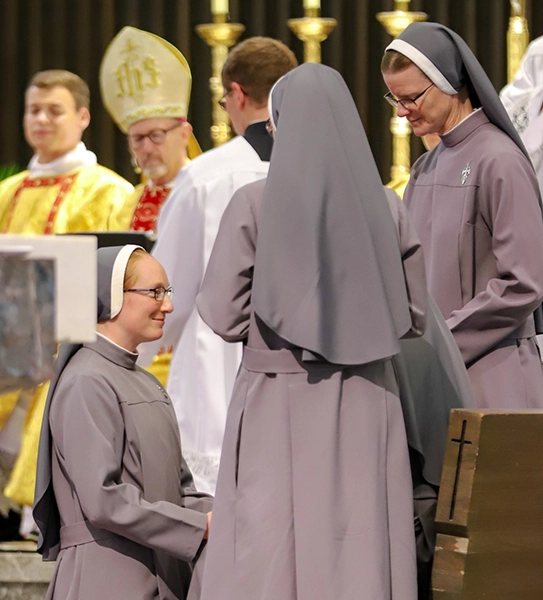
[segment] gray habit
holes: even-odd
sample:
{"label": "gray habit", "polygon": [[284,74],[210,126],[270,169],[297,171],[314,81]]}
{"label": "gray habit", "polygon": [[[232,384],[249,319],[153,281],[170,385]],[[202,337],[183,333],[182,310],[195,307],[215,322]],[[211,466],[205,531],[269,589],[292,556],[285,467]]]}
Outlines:
{"label": "gray habit", "polygon": [[421,157],[414,165],[404,199],[421,240],[425,253],[429,290],[444,316],[465,360],[478,407],[543,407],[543,375],[535,335],[533,313],[543,299],[543,225],[538,200],[537,182],[532,166],[515,143],[487,119],[483,110],[478,110],[441,138],[441,143],[431,152]]}
{"label": "gray habit", "polygon": [[[211,499],[195,491],[191,474],[182,456],[176,417],[169,397],[154,377],[136,365],[137,356],[99,335],[96,343],[60,348],[60,375],[52,383],[46,407],[39,452],[35,518],[41,531],[39,549],[47,560],[58,560],[46,598],[68,600],[123,600],[130,598],[176,600],[185,598],[190,580],[192,562],[200,550],[207,522],[206,512],[211,511]],[[99,313],[107,319],[112,313],[109,306],[108,289],[104,288],[99,264]],[[118,278],[121,287],[123,271]]]}
{"label": "gray habit", "polygon": [[466,43],[453,31],[437,23],[414,23],[407,28],[387,47],[409,57],[443,92],[456,93],[466,86],[473,106],[481,108],[443,136],[439,145],[415,163],[404,198],[424,247],[429,288],[457,342],[468,370],[478,407],[543,407],[543,373],[535,339],[536,325],[540,327],[543,292],[543,225],[537,179],[526,150],[506,113],[492,84]]}
{"label": "gray habit", "polygon": [[[252,311],[251,298],[260,206],[266,181],[247,185],[236,193],[225,211],[197,303],[201,316],[215,332],[228,341],[244,340],[247,344],[228,413],[213,519],[203,580],[202,600],[411,600],[416,598],[416,570],[411,479],[404,423],[393,366],[389,359],[365,365],[343,366],[321,361],[302,361],[302,352],[271,331]],[[420,334],[424,321],[426,293],[421,251],[406,253],[404,265],[414,329]]]}

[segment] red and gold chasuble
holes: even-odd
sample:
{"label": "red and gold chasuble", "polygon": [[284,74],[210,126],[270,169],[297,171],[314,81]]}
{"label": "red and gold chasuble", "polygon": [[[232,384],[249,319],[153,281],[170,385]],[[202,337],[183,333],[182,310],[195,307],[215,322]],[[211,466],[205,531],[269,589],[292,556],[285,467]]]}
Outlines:
{"label": "red and gold chasuble", "polygon": [[160,210],[170,192],[170,188],[163,186],[145,186],[144,190],[139,199],[130,223],[130,230],[135,231],[151,231],[156,233],[157,221]]}

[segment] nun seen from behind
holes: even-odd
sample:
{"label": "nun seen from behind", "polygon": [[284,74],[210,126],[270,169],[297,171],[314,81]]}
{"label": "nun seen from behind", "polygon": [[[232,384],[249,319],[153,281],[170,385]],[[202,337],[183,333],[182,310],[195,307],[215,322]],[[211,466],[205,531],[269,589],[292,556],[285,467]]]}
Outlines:
{"label": "nun seen from behind", "polygon": [[40,531],[38,550],[46,560],[57,560],[56,569],[47,594],[47,599],[78,600],[124,600],[128,598],[175,600],[185,599],[191,575],[191,564],[197,556],[207,535],[211,499],[195,490],[190,472],[182,456],[177,422],[170,398],[154,377],[136,365],[138,343],[160,339],[165,318],[172,310],[166,273],[157,261],[136,245],[98,249],[98,321],[96,342],[82,345],[62,345],[57,360],[57,374],[51,385],[46,406],[40,442],[34,516]]}
{"label": "nun seen from behind", "polygon": [[427,300],[420,246],[412,248],[407,262],[402,261],[393,220],[358,113],[345,83],[338,72],[322,65],[304,64],[280,79],[271,93],[271,115],[276,134],[268,179],[245,186],[235,194],[224,215],[197,303],[201,316],[211,328],[228,342],[245,341],[244,355],[229,408],[208,554],[203,577],[202,600],[414,600],[417,593],[412,491],[406,434],[391,357],[399,351],[399,339],[410,333],[422,334]]}
{"label": "nun seen from behind", "polygon": [[437,23],[415,23],[407,27],[387,48],[382,61],[383,77],[390,91],[386,97],[411,124],[416,135],[439,134],[441,143],[414,163],[404,199],[424,249],[429,289],[447,322],[465,362],[478,406],[496,408],[520,408],[543,407],[543,373],[534,334],[543,331],[540,306],[543,298],[543,225],[537,178],[527,152],[485,72],[465,42],[453,31]]}

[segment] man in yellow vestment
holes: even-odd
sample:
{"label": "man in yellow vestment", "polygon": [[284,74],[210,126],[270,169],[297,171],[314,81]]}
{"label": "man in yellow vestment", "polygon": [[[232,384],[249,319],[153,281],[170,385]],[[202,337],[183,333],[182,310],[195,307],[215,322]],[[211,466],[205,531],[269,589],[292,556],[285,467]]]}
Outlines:
{"label": "man in yellow vestment", "polygon": [[131,27],[124,27],[111,42],[105,53],[100,70],[100,80],[103,102],[111,116],[121,130],[127,134],[128,145],[136,171],[143,174],[147,180],[145,184],[140,184],[115,216],[115,225],[117,229],[155,232],[159,212],[179,178],[182,167],[201,152],[192,132],[192,127],[187,121],[191,87],[191,72],[186,59],[178,49],[165,40],[153,34]]}
{"label": "man in yellow vestment", "polygon": [[[24,132],[27,141],[34,151],[28,169],[7,179],[0,183],[0,233],[41,234],[69,233],[112,229],[113,216],[134,189],[130,183],[112,171],[98,164],[95,154],[87,150],[81,138],[90,121],[88,86],[80,77],[63,69],[38,72],[30,81],[25,97]],[[18,450],[24,417],[26,421],[23,446],[5,493],[17,503],[31,505],[33,501],[36,450],[46,389],[42,385],[33,398],[26,394],[14,393],[0,397],[0,450],[4,459]]]}

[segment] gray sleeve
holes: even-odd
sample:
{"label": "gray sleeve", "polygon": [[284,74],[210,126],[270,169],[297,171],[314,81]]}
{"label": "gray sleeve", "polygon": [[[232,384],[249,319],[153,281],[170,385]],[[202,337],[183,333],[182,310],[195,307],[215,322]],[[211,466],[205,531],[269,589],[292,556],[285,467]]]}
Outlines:
{"label": "gray sleeve", "polygon": [[251,297],[254,261],[256,248],[257,222],[250,196],[246,188],[241,188],[234,195],[223,215],[197,301],[197,306],[201,317],[212,330],[228,342],[237,342],[247,338],[251,308]]}
{"label": "gray sleeve", "polygon": [[393,190],[385,188],[386,194],[397,229],[404,273],[409,302],[409,307],[412,324],[411,329],[404,337],[408,338],[421,336],[425,332],[428,297],[423,250],[420,241],[408,216],[405,205]]}
{"label": "gray sleeve", "polygon": [[464,360],[467,365],[487,352],[513,332],[531,315],[543,299],[543,220],[538,198],[537,183],[531,166],[523,156],[515,157],[509,153],[500,160],[494,160],[488,164],[479,188],[479,210],[492,232],[492,251],[496,261],[498,275],[490,278],[484,289],[478,293],[460,309],[453,312],[446,321],[461,351]]}

